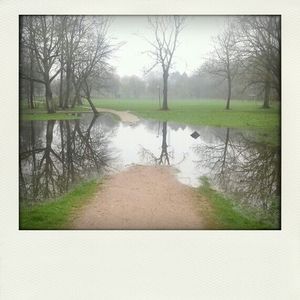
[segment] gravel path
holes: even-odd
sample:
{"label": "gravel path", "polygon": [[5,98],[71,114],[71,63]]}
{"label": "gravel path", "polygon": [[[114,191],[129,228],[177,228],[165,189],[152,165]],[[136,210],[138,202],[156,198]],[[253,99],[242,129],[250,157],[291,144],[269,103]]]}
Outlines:
{"label": "gravel path", "polygon": [[205,229],[210,227],[205,217],[208,215],[210,208],[205,199],[201,197],[196,190],[178,182],[170,167],[135,166],[117,174],[113,175],[106,180],[94,197],[87,205],[80,210],[76,218],[74,219],[72,228],[77,229]]}
{"label": "gravel path", "polygon": [[97,111],[100,112],[108,112],[116,115],[120,118],[122,122],[127,123],[135,123],[139,121],[139,118],[133,114],[127,111],[119,111],[111,109],[99,108],[97,108]]}

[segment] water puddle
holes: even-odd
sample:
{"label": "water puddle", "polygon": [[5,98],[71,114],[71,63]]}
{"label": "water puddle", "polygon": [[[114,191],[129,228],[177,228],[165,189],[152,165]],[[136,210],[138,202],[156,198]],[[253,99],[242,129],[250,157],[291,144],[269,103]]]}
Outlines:
{"label": "water puddle", "polygon": [[41,201],[62,194],[81,181],[100,176],[121,170],[133,164],[150,165],[168,165],[175,168],[178,180],[193,187],[198,187],[201,183],[200,177],[206,177],[213,187],[236,199],[240,203],[266,210],[271,209],[275,201],[279,202],[280,190],[280,156],[279,147],[267,145],[257,139],[255,132],[247,130],[240,130],[225,128],[216,128],[205,126],[188,126],[167,122],[141,120],[135,124],[127,124],[117,121],[111,114],[102,114],[96,118],[89,114],[84,114],[81,120],[57,121],[38,121],[22,122],[20,129],[20,162],[19,166],[20,180],[20,196],[22,201]]}

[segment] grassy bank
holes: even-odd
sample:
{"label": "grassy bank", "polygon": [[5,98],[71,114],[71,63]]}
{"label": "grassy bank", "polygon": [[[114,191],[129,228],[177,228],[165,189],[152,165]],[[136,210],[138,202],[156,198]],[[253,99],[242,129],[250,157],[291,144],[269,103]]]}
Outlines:
{"label": "grassy bank", "polygon": [[166,121],[172,121],[185,124],[206,125],[219,127],[242,128],[255,128],[269,130],[279,129],[279,108],[277,104],[268,109],[261,109],[261,103],[255,103],[252,101],[232,100],[230,110],[225,110],[225,100],[169,100],[169,111],[163,111],[159,110],[157,100],[127,100],[121,99],[117,100],[111,99],[93,99],[94,103],[96,107],[107,108],[118,110],[129,110],[141,117]]}
{"label": "grassy bank", "polygon": [[51,201],[31,206],[20,206],[20,216],[19,225],[20,229],[25,229],[29,230],[36,229],[69,229],[70,223],[77,209],[81,207],[95,192],[99,184],[95,181],[89,181],[81,184],[65,195]]}
{"label": "grassy bank", "polygon": [[[280,124],[280,113],[278,104],[274,104],[270,109],[261,109],[262,103],[252,102],[254,101],[231,100],[231,110],[225,110],[225,100],[169,100],[169,111],[163,111],[159,109],[157,100],[121,99],[92,99],[96,107],[120,110],[128,110],[143,118],[150,119],[154,119],[164,121],[172,121],[183,124],[204,125],[219,127],[240,128],[245,128],[262,129],[266,131],[278,132]],[[90,111],[88,103],[84,103],[84,106],[79,106],[63,111],[59,110],[54,114],[47,114],[44,103],[32,110],[28,109],[23,102],[21,105],[21,119],[28,120],[70,119],[75,117],[69,113]]]}
{"label": "grassy bank", "polygon": [[76,114],[66,113],[55,113],[51,114],[45,113],[38,113],[34,114],[21,114],[21,115],[20,119],[23,121],[38,121],[57,120],[69,120],[80,119],[80,118],[76,112]]}
{"label": "grassy bank", "polygon": [[63,110],[59,108],[56,108],[56,112],[52,114],[47,113],[46,106],[44,102],[43,103],[39,103],[36,108],[32,109],[27,108],[27,104],[21,103],[20,108],[20,119],[24,121],[36,121],[59,120],[67,120],[80,119],[79,113],[83,113],[92,111],[87,107],[79,106],[73,107],[75,108],[70,108]]}
{"label": "grassy bank", "polygon": [[203,179],[203,185],[199,188],[199,192],[207,198],[210,203],[212,207],[212,214],[211,218],[215,224],[216,229],[238,229],[242,230],[247,229],[279,229],[277,224],[275,224],[270,220],[263,220],[248,212],[239,210],[236,208],[232,200],[219,193],[211,188],[207,180]]}

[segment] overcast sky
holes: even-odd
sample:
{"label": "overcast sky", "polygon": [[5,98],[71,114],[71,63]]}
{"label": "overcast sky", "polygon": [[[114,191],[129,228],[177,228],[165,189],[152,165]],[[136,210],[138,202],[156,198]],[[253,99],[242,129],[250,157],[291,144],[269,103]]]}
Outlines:
{"label": "overcast sky", "polygon": [[[153,34],[149,26],[148,21],[146,16],[115,16],[109,30],[109,35],[117,41],[123,41],[127,42],[118,51],[112,61],[112,64],[116,67],[116,71],[120,76],[129,75],[135,75],[143,77],[145,69],[151,67],[151,60],[145,52],[150,47],[145,38],[153,41]],[[212,43],[211,38],[221,31],[225,20],[225,16],[188,16],[185,21],[185,26],[179,37],[180,44],[175,53],[173,71],[185,72],[189,75],[193,73],[200,65],[203,61],[203,59],[211,49]]]}

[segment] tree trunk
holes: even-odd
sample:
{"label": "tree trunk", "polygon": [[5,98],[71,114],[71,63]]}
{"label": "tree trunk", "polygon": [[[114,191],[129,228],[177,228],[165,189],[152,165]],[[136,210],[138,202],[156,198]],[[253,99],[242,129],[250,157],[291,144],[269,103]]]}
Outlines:
{"label": "tree trunk", "polygon": [[45,86],[46,94],[46,101],[47,109],[48,113],[55,113],[54,101],[53,101],[51,88],[50,83],[51,82],[46,82]]}
{"label": "tree trunk", "polygon": [[[76,104],[78,105],[82,105],[79,103],[81,103],[80,94],[79,95],[80,91],[79,88],[77,88],[75,87],[75,94],[72,100],[71,107],[74,108]],[[73,85],[75,86],[74,83],[73,81]]]}
{"label": "tree trunk", "polygon": [[71,108],[74,108],[76,103],[76,95],[75,95],[72,100],[71,103]]}
{"label": "tree trunk", "polygon": [[168,104],[167,100],[168,102],[167,96],[168,98],[168,73],[165,72],[163,75],[163,103],[162,110],[168,110]]}
{"label": "tree trunk", "polygon": [[32,80],[30,80],[30,86],[29,91],[30,89],[30,94],[29,99],[30,97],[29,101],[30,99],[30,108],[33,109],[34,109],[34,101],[33,103],[34,95],[34,81]]}
{"label": "tree trunk", "polygon": [[[63,69],[61,64],[60,80],[59,98],[59,107],[62,108],[63,108],[63,103],[64,105],[63,100]],[[62,57],[61,59],[63,59]]]}
{"label": "tree trunk", "polygon": [[85,83],[85,90],[86,98],[89,103],[89,104],[91,107],[95,115],[98,115],[99,113],[95,107],[91,100],[91,86],[90,88],[88,84],[85,80],[84,85]]}
{"label": "tree trunk", "polygon": [[26,81],[24,81],[24,85],[25,93],[27,101],[27,105],[29,109],[30,107],[30,90],[29,83]]}
{"label": "tree trunk", "polygon": [[76,102],[77,100],[76,104],[81,106],[82,105],[83,105],[80,95],[79,94],[77,99],[76,97]]}
{"label": "tree trunk", "polygon": [[[34,95],[34,81],[31,79],[30,80],[30,108],[33,109],[34,107],[33,99]],[[30,78],[32,78],[34,77],[33,71],[34,59],[34,51],[31,47],[30,49]],[[29,22],[30,30],[30,40],[32,43],[33,37],[34,39],[32,32],[32,19],[31,17]]]}
{"label": "tree trunk", "polygon": [[75,95],[73,99],[72,105],[72,109],[75,105],[82,105],[81,97],[80,96],[79,91],[75,91]]}
{"label": "tree trunk", "polygon": [[81,96],[80,97],[81,84],[82,84],[80,80],[76,80],[75,76],[72,76],[72,82],[74,89],[75,95],[72,102],[72,107],[74,107],[76,105],[82,105]]}
{"label": "tree trunk", "polygon": [[92,102],[90,98],[90,95],[89,97],[88,95],[87,100],[89,103],[95,115],[98,115],[99,113]]}
{"label": "tree trunk", "polygon": [[265,83],[264,98],[263,108],[270,108],[269,102],[270,94],[270,82],[267,80]]}
{"label": "tree trunk", "polygon": [[[29,93],[30,108],[33,109],[34,107],[33,99],[34,95],[34,81],[31,79],[29,81],[29,91],[30,95]],[[33,51],[31,48],[30,53],[30,78],[34,78],[32,77],[34,76],[33,74]]]}
{"label": "tree trunk", "polygon": [[229,75],[227,79],[228,83],[228,93],[226,106],[226,110],[229,110],[230,106],[231,94],[231,78]]}
{"label": "tree trunk", "polygon": [[69,104],[70,92],[71,71],[70,66],[67,65],[66,74],[66,87],[64,103],[64,108],[68,108]]}

